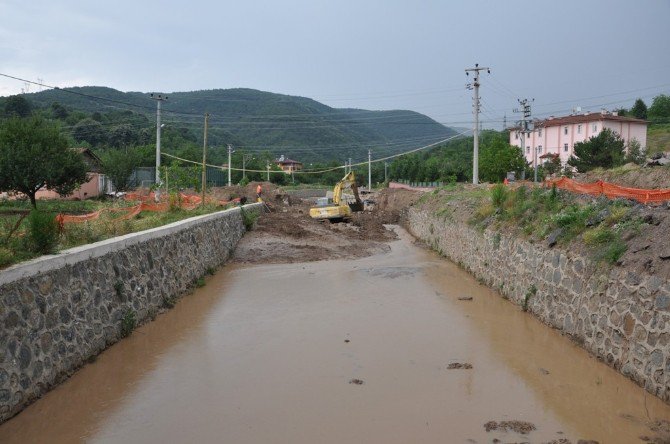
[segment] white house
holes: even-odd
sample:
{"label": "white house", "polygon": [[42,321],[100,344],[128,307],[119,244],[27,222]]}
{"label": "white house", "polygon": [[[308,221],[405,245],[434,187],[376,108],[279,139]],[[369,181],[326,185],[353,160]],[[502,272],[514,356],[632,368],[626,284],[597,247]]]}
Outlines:
{"label": "white house", "polygon": [[634,118],[620,116],[603,110],[603,111],[595,113],[574,114],[562,117],[552,117],[534,122],[534,129],[522,132],[519,127],[510,129],[510,144],[521,147],[523,145],[525,158],[531,165],[535,165],[534,152],[537,152],[537,163],[542,164],[541,156],[557,155],[563,164],[574,154],[574,143],[582,142],[598,135],[605,127],[618,134],[624,140],[626,147],[633,138],[639,142],[642,149],[646,149],[647,133],[647,121]]}

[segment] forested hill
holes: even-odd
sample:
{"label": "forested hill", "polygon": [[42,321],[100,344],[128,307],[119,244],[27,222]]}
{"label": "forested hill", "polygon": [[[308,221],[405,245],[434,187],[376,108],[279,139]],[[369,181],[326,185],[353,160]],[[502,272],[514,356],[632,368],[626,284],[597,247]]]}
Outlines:
{"label": "forested hill", "polygon": [[[427,144],[451,136],[456,132],[423,115],[412,111],[374,111],[332,108],[309,98],[284,95],[249,89],[219,89],[200,91],[167,93],[168,100],[162,103],[163,121],[167,126],[187,130],[201,141],[204,112],[210,113],[209,130],[209,144],[222,146],[229,143],[252,150],[265,149],[277,155],[284,154],[305,162],[331,160],[341,161],[349,157],[359,158],[370,148],[379,154],[387,155]],[[54,102],[72,110],[102,114],[122,111],[142,114],[146,119],[144,124],[134,120],[132,125],[146,125],[148,130],[155,121],[156,103],[144,92],[123,92],[103,87],[80,87],[63,90],[51,90],[23,95],[28,101],[41,108],[53,107]]]}

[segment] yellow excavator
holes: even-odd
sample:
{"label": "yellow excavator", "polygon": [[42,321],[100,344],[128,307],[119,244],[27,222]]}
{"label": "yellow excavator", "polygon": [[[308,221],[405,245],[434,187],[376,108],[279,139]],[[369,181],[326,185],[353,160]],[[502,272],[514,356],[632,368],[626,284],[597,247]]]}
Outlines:
{"label": "yellow excavator", "polygon": [[[364,206],[359,196],[354,171],[348,173],[335,185],[332,198],[326,197],[317,199],[316,206],[311,208],[309,213],[312,218],[320,220],[328,220],[332,222],[338,222],[350,218],[353,212],[362,211]],[[352,197],[348,197],[343,194],[345,189],[351,189]]]}

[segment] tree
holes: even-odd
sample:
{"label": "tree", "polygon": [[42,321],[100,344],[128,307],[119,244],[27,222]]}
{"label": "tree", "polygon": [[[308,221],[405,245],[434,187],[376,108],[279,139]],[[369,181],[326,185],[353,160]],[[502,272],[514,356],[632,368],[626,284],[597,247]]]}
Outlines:
{"label": "tree", "polygon": [[648,111],[647,107],[645,103],[642,99],[638,98],[635,102],[633,106],[630,111],[630,114],[634,117],[640,119],[647,119],[647,115]]}
{"label": "tree", "polygon": [[51,111],[53,115],[55,118],[63,120],[67,118],[69,114],[68,110],[62,105],[61,104],[57,102],[53,102],[51,106]]}
{"label": "tree", "polygon": [[553,175],[559,173],[561,170],[561,163],[559,155],[553,155],[550,159],[543,163],[541,167],[547,175]]}
{"label": "tree", "polygon": [[655,121],[666,121],[670,119],[670,96],[662,94],[654,98],[651,106],[648,111],[648,115],[650,120]]}
{"label": "tree", "polygon": [[482,181],[493,182],[501,182],[506,176],[507,172],[513,171],[517,172],[523,170],[526,165],[526,161],[519,147],[513,146],[501,139],[497,138],[483,146],[479,158],[479,174]]}
{"label": "tree", "polygon": [[568,160],[568,164],[576,168],[578,172],[586,172],[598,167],[601,167],[606,169],[616,167],[624,164],[624,142],[619,135],[613,132],[609,129],[604,129],[601,133],[587,141],[579,142],[574,145],[574,155]]}
{"label": "tree", "polygon": [[22,96],[18,95],[14,95],[7,98],[4,111],[7,116],[12,117],[21,117],[21,118],[30,116],[32,112],[32,106],[30,102]]}
{"label": "tree", "polygon": [[101,123],[90,118],[85,118],[75,124],[72,130],[72,135],[76,141],[80,142],[84,141],[90,143],[92,146],[96,146],[102,143],[106,140],[106,133]]}
{"label": "tree", "polygon": [[625,160],[626,164],[631,162],[639,165],[643,165],[645,163],[646,157],[642,149],[641,148],[641,143],[634,138],[629,141],[628,148]]}
{"label": "tree", "polygon": [[13,118],[0,125],[0,191],[18,191],[30,197],[31,205],[36,208],[36,192],[43,187],[55,191],[62,196],[69,194],[87,180],[87,167],[80,153],[68,148],[68,141],[61,133],[57,125],[51,124],[38,117],[26,119]]}
{"label": "tree", "polygon": [[130,186],[130,182],[132,174],[135,168],[139,166],[140,162],[140,153],[133,149],[129,149],[127,153],[123,150],[111,149],[101,155],[103,172],[110,178],[115,187],[116,191],[126,191]]}

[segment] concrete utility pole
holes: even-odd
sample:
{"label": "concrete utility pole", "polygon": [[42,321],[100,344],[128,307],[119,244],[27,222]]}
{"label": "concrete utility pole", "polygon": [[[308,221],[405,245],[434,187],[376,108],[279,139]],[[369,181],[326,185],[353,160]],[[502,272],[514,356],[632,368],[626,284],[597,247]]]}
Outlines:
{"label": "concrete utility pole", "polygon": [[267,182],[270,182],[270,164],[269,159],[267,162],[266,160],[267,177]]}
{"label": "concrete utility pole", "polygon": [[478,158],[479,142],[478,138],[479,128],[479,115],[480,111],[479,88],[480,85],[479,80],[479,71],[486,70],[490,75],[490,68],[486,67],[480,67],[476,63],[474,68],[469,68],[465,69],[466,74],[468,77],[470,71],[474,72],[474,82],[467,85],[467,89],[474,89],[474,95],[473,99],[475,120],[474,125],[474,142],[473,165],[473,184],[478,184],[479,180],[478,173]]}
{"label": "concrete utility pole", "polygon": [[246,178],[246,162],[247,158],[250,160],[254,159],[253,155],[249,153],[242,155],[243,165],[243,179]]}
{"label": "concrete utility pole", "polygon": [[369,149],[368,152],[368,190],[370,191],[372,190],[371,179],[371,149]]}
{"label": "concrete utility pole", "polygon": [[156,100],[157,104],[157,122],[156,129],[157,127],[156,146],[156,161],[155,182],[157,186],[155,194],[155,200],[158,201],[160,200],[160,165],[161,161],[160,157],[161,153],[161,103],[168,100],[167,96],[160,94],[155,94],[151,93],[149,98]]}
{"label": "concrete utility pole", "polygon": [[230,144],[228,144],[228,184],[229,188],[232,184],[231,179],[231,170],[232,152],[233,154],[232,145]]}
{"label": "concrete utility pole", "polygon": [[384,181],[385,183],[388,182],[387,174],[387,170],[388,164],[385,160],[384,165]]}
{"label": "concrete utility pole", "polygon": [[[531,103],[535,100],[533,99],[517,99],[520,105],[521,105],[521,109],[514,109],[514,113],[522,113],[523,117],[520,122],[521,147],[522,153],[525,158],[525,137],[529,130],[529,122],[531,115]],[[534,170],[534,182],[537,182],[537,149],[532,147],[534,154],[533,158]]]}
{"label": "concrete utility pole", "polygon": [[207,151],[208,131],[208,127],[209,113],[205,113],[204,132],[203,152],[202,169],[202,182],[201,186],[202,190],[202,200],[201,205],[205,205],[206,181],[206,159]]}

